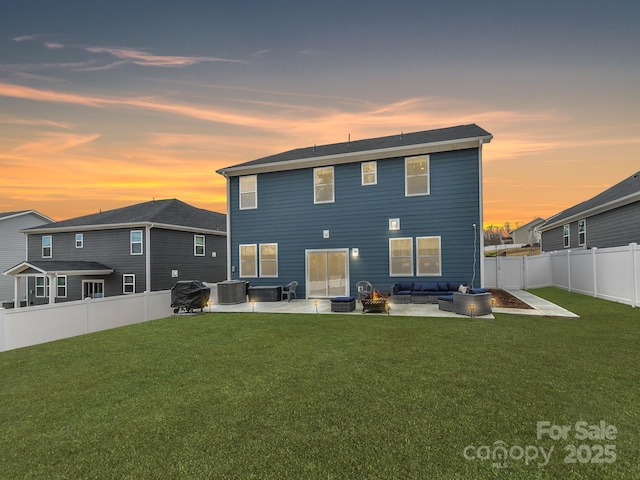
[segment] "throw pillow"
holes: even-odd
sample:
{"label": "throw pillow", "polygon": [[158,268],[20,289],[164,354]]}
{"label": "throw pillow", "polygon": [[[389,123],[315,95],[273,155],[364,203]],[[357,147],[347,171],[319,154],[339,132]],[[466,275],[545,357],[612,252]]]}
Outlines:
{"label": "throw pillow", "polygon": [[468,287],[464,285],[461,284],[458,288],[458,291],[461,293],[467,293],[468,291]]}

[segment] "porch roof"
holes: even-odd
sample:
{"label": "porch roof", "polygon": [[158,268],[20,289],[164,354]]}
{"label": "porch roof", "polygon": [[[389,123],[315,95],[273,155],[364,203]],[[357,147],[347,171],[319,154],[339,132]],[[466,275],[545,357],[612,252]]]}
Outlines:
{"label": "porch roof", "polygon": [[79,275],[104,275],[113,273],[114,269],[97,262],[81,261],[45,261],[25,261],[3,272],[5,275],[20,276],[59,275],[66,275],[70,276]]}

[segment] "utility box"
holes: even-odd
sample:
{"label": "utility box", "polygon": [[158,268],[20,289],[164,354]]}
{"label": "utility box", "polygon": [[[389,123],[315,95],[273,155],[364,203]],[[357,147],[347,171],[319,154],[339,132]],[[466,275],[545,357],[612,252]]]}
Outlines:
{"label": "utility box", "polygon": [[246,302],[247,290],[247,281],[231,280],[224,281],[217,284],[218,304],[236,304]]}

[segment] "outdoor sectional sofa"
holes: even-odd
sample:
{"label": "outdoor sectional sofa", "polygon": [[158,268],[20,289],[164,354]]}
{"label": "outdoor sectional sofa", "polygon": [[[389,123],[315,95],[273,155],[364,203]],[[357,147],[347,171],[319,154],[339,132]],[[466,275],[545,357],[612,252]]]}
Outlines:
{"label": "outdoor sectional sofa", "polygon": [[492,306],[491,301],[492,295],[483,288],[478,289],[471,289],[468,293],[454,292],[450,295],[442,296],[438,298],[439,310],[448,311],[463,315],[472,316],[478,316],[487,315],[492,313]]}
{"label": "outdoor sectional sofa", "polygon": [[438,304],[438,297],[443,296],[451,295],[455,292],[458,292],[461,285],[467,286],[460,282],[399,282],[391,287],[392,302],[398,304],[406,304],[410,303],[421,304],[431,303]]}

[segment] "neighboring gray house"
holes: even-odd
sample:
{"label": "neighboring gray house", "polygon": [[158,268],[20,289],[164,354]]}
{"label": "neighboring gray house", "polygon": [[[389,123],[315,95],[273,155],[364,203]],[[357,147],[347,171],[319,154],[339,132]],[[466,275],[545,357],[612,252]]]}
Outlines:
{"label": "neighboring gray house", "polygon": [[[25,210],[21,211],[9,212],[0,213],[0,273],[27,258],[27,253],[26,240],[24,235],[21,231],[28,228],[54,222],[52,219],[34,210]],[[13,301],[15,287],[13,278],[2,275],[0,275],[0,304]],[[22,280],[22,288],[24,289],[24,280]]]}
{"label": "neighboring gray house", "polygon": [[491,141],[492,135],[475,124],[340,143],[301,148],[217,170],[228,180],[229,249],[229,277],[247,281],[256,286],[283,285],[293,281],[299,282],[298,297],[315,298],[355,295],[357,281],[369,281],[382,292],[388,292],[393,284],[401,282],[464,282],[481,286],[483,265],[482,204],[482,145]]}
{"label": "neighboring gray house", "polygon": [[540,241],[540,234],[538,227],[546,221],[541,218],[537,218],[525,224],[510,232],[514,244],[531,245],[538,244]]}
{"label": "neighboring gray house", "polygon": [[600,248],[627,245],[631,243],[640,243],[640,172],[637,172],[621,182],[590,199],[567,209],[551,217],[539,228],[542,236],[542,251],[546,252],[571,248],[589,248],[596,247]]}
{"label": "neighboring gray house", "polygon": [[5,271],[6,275],[28,278],[28,290],[16,294],[21,298],[27,297],[29,305],[102,297],[169,289],[179,280],[198,280],[206,282],[217,282],[226,279],[226,215],[193,207],[176,199],[152,201],[23,230],[27,238],[28,249],[27,260]]}

